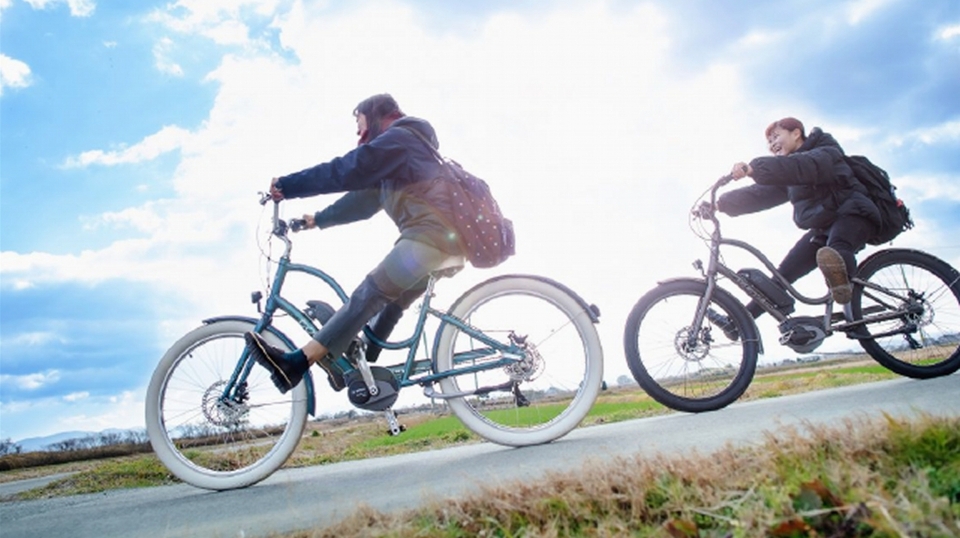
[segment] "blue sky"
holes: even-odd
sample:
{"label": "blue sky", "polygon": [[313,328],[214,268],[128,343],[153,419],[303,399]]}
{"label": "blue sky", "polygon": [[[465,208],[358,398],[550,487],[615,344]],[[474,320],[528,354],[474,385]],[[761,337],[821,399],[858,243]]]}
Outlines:
{"label": "blue sky", "polygon": [[[927,250],[960,267],[960,150],[960,3],[950,0],[687,1],[523,2],[208,0],[109,2],[90,0],[0,0],[0,437],[16,440],[63,431],[142,427],[144,389],[156,362],[177,337],[214,314],[255,314],[248,293],[262,288],[270,268],[261,255],[266,217],[254,200],[271,179],[346,152],[355,142],[352,108],[371,93],[392,92],[407,113],[429,119],[438,130],[443,150],[489,181],[518,230],[519,255],[495,272],[530,272],[553,276],[600,306],[608,380],[627,373],[620,342],[623,321],[636,299],[660,278],[692,274],[690,262],[707,254],[687,227],[686,212],[709,183],[737,162],[765,153],[763,130],[770,121],[790,115],[832,133],[849,153],[864,153],[892,173],[918,224],[895,244]],[[323,265],[351,289],[395,240],[392,224],[382,215],[361,224],[297,237],[297,259]],[[777,261],[799,235],[785,207],[727,222],[725,232],[755,243]],[[494,272],[467,270],[444,287],[448,297]],[[332,196],[284,203],[286,216],[312,211],[336,199]],[[344,398],[323,392],[320,409],[342,409]],[[305,302],[315,290],[305,283],[296,289]],[[783,352],[768,345],[769,360]]]}

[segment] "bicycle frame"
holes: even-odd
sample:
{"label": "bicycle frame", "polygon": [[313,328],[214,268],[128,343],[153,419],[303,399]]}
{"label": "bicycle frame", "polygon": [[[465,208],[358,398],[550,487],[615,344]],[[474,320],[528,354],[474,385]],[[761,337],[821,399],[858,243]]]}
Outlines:
{"label": "bicycle frame", "polygon": [[[717,191],[733,179],[729,176],[725,176],[716,182],[711,189],[709,210],[695,209],[694,215],[711,221],[713,225],[710,241],[710,258],[705,272],[701,261],[697,260],[693,265],[701,272],[707,284],[707,290],[698,307],[692,326],[697,327],[702,324],[714,290],[717,286],[717,274],[724,276],[742,290],[768,314],[781,323],[790,317],[776,308],[767,297],[746,281],[741,275],[724,264],[720,259],[720,251],[722,246],[734,247],[747,252],[762,263],[789,295],[799,302],[809,305],[824,305],[823,326],[830,334],[837,331],[845,332],[866,324],[895,319],[904,315],[899,309],[891,307],[891,312],[875,316],[867,316],[873,312],[863,312],[863,318],[858,320],[847,319],[843,312],[834,313],[832,297],[829,292],[820,298],[809,297],[801,293],[783,277],[767,256],[750,244],[740,240],[722,237],[719,220],[716,216],[716,199]],[[871,290],[902,302],[908,299],[876,284],[854,277],[851,282],[866,289],[864,293],[883,305],[883,300],[867,291]],[[873,338],[890,335],[885,333],[873,336]]]}
{"label": "bicycle frame", "polygon": [[[387,350],[409,349],[405,361],[386,367],[396,378],[401,389],[414,385],[429,386],[444,378],[500,368],[523,360],[526,352],[513,342],[506,344],[479,331],[459,318],[431,306],[434,288],[441,275],[434,271],[429,277],[412,335],[400,341],[386,341],[375,336],[367,325],[363,330],[368,341]],[[255,326],[255,332],[272,331],[292,346],[292,340],[272,326],[274,315],[279,311],[286,313],[311,337],[320,329],[307,314],[281,295],[286,276],[291,273],[303,273],[321,280],[335,292],[342,302],[346,302],[349,297],[342,287],[331,275],[315,267],[291,261],[292,242],[287,235],[287,224],[278,217],[279,203],[274,203],[273,234],[285,244],[284,251],[278,261],[277,269],[263,311]],[[430,357],[420,360],[416,359],[421,339],[426,340],[425,329],[428,316],[438,319],[440,323],[437,334],[448,324],[452,324],[485,347],[455,354],[452,361],[456,365],[466,365],[438,373],[434,371],[434,359]],[[245,349],[221,397],[228,401],[239,396],[244,389],[244,383],[255,362]],[[308,382],[309,412],[314,415],[314,389],[308,372],[304,380]],[[340,356],[336,362],[345,374],[358,368]],[[499,359],[471,365],[475,360],[498,355]],[[358,369],[366,367],[365,359]]]}

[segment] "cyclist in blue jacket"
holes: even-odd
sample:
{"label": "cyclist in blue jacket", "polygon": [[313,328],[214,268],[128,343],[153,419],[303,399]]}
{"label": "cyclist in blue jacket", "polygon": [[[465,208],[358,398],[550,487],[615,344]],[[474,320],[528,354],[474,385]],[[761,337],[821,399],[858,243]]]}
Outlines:
{"label": "cyclist in blue jacket", "polygon": [[[423,181],[441,176],[441,165],[420,139],[406,129],[415,129],[439,148],[434,129],[426,120],[406,116],[390,94],[378,94],[362,101],[354,110],[359,138],[357,147],[344,155],[301,171],[273,179],[269,191],[274,200],[341,192],[347,193],[325,209],[304,217],[309,228],[323,228],[368,219],[383,209],[397,226],[401,234],[391,251],[365,278],[341,309],[331,317],[305,346],[290,353],[268,345],[257,333],[246,333],[247,343],[255,359],[271,372],[271,379],[282,393],[297,385],[312,364],[319,364],[326,372],[331,386],[338,391],[344,388],[343,375],[333,363],[335,357],[342,355],[364,326],[372,320],[371,328],[379,338],[385,339],[408,307],[424,292],[428,275],[450,257],[462,255],[454,231],[440,216],[446,200],[435,188],[437,182]],[[380,349],[372,345],[368,347],[367,360],[375,361]]]}

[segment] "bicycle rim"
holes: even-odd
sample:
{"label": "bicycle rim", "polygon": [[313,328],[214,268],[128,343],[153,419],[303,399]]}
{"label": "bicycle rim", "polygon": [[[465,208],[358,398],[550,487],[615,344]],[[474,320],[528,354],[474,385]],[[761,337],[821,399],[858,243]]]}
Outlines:
{"label": "bicycle rim", "polygon": [[[488,281],[467,292],[451,309],[451,313],[488,335],[506,343],[511,338],[523,340],[524,360],[509,366],[481,369],[483,365],[500,357],[461,359],[466,355],[485,346],[448,323],[440,329],[436,357],[438,373],[454,368],[477,368],[474,372],[440,380],[441,391],[446,395],[471,393],[448,401],[452,410],[467,427],[488,440],[504,445],[517,446],[545,443],[563,436],[579,424],[589,411],[599,392],[603,374],[602,353],[598,334],[585,306],[564,289],[542,278],[511,276]],[[489,393],[472,394],[485,387],[502,387]]]}
{"label": "bicycle rim", "polygon": [[750,322],[749,314],[739,302],[721,290],[715,290],[708,308],[717,314],[728,318],[737,334],[736,340],[728,337],[721,328],[704,319],[699,329],[691,329],[697,309],[706,291],[706,283],[694,281],[678,281],[661,285],[644,295],[633,308],[625,324],[624,343],[628,365],[638,383],[652,398],[672,409],[688,412],[701,412],[719,409],[737,400],[746,390],[754,375],[759,347],[754,325]]}
{"label": "bicycle rim", "polygon": [[898,374],[915,378],[930,378],[951,374],[960,368],[960,288],[957,271],[944,262],[927,254],[914,251],[893,250],[883,252],[865,262],[859,273],[859,278],[879,287],[886,291],[856,285],[851,307],[856,320],[864,316],[873,317],[896,311],[903,313],[898,318],[867,324],[866,329],[873,338],[860,340],[861,346],[879,363]]}
{"label": "bicycle rim", "polygon": [[[245,348],[243,334],[254,327],[246,322],[228,321],[203,326],[186,335],[168,351],[155,372],[148,391],[147,406],[147,429],[152,445],[159,458],[177,477],[190,484],[207,489],[222,490],[247,486],[266,478],[283,464],[295,448],[305,426],[307,394],[304,382],[285,394],[280,394],[263,368],[254,365],[248,377],[245,396],[225,403],[221,396]],[[282,346],[279,339],[268,333],[265,337],[275,345]]]}

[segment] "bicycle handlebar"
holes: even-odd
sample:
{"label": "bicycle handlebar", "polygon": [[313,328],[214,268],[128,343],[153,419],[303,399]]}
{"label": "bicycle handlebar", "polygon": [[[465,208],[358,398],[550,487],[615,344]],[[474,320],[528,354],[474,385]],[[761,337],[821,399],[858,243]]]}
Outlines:
{"label": "bicycle handlebar", "polygon": [[296,233],[307,228],[307,223],[305,219],[300,219],[294,218],[289,220],[289,225],[291,230]]}
{"label": "bicycle handlebar", "polygon": [[733,176],[729,174],[719,178],[710,188],[710,202],[704,201],[691,210],[692,215],[699,218],[715,221],[717,191],[722,187],[728,184],[734,180]]}
{"label": "bicycle handlebar", "polygon": [[307,222],[305,219],[293,218],[286,222],[280,218],[279,213],[280,200],[273,200],[271,194],[261,192],[259,201],[260,205],[265,205],[272,200],[274,201],[272,224],[273,222],[272,234],[285,238],[288,229],[296,233],[307,228]]}

